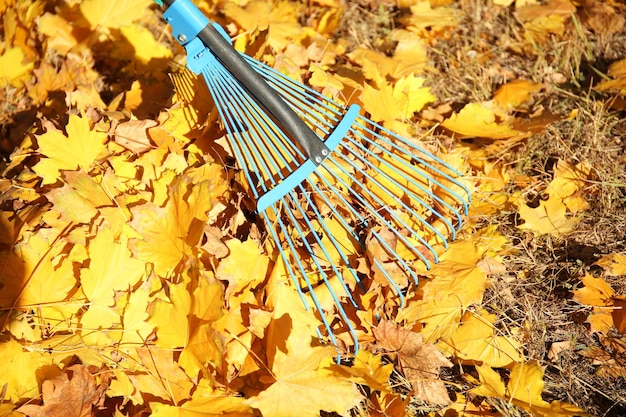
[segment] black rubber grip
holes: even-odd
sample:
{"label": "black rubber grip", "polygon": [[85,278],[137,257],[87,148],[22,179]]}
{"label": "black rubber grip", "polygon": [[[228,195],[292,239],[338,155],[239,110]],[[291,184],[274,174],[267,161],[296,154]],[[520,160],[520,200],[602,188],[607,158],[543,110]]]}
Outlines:
{"label": "black rubber grip", "polygon": [[[318,166],[331,152],[323,141],[289,106],[280,96],[245,60],[212,24],[208,24],[197,36],[203,43],[219,60],[235,79],[249,92],[252,97],[274,120],[299,146],[304,153]],[[177,0],[164,0],[163,3],[169,7]]]}

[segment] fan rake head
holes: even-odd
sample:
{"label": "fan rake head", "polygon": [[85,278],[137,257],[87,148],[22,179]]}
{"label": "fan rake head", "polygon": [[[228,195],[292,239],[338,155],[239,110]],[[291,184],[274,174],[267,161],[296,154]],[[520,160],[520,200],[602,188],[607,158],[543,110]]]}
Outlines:
{"label": "fan rake head", "polygon": [[359,307],[359,297],[377,284],[398,295],[400,307],[404,305],[404,290],[412,284],[417,285],[416,262],[427,266],[438,261],[437,248],[446,247],[455,236],[469,205],[470,195],[468,188],[459,180],[460,173],[416,142],[404,139],[360,115],[358,106],[345,107],[252,58],[235,52],[221,27],[209,21],[189,0],[170,0],[164,17],[172,26],[174,35],[185,47],[188,56],[187,67],[195,73],[202,74],[214,101],[233,151],[252,197],[257,201],[257,212],[263,218],[266,232],[273,239],[277,266],[295,287],[305,307],[320,319],[319,336],[340,347],[340,341],[358,349],[360,322],[355,312]]}
{"label": "fan rake head", "polygon": [[[257,103],[208,50],[201,71],[214,99],[233,151],[246,179],[251,194],[257,201],[257,209],[264,221],[266,232],[271,235],[287,276],[292,280],[307,310],[314,312],[321,320],[320,336],[338,345],[337,334],[348,334],[358,350],[357,326],[349,310],[359,308],[357,293],[364,293],[375,282],[391,289],[404,305],[403,291],[411,283],[418,285],[414,264],[419,261],[428,267],[438,260],[437,247],[446,248],[449,240],[453,240],[468,209],[471,193],[459,179],[460,173],[414,141],[404,139],[360,115],[358,105],[346,108],[275,70],[248,57],[247,61],[313,130],[332,152],[320,161],[311,160]],[[365,259],[370,267],[363,268],[360,262]],[[336,312],[342,320],[332,320]]]}

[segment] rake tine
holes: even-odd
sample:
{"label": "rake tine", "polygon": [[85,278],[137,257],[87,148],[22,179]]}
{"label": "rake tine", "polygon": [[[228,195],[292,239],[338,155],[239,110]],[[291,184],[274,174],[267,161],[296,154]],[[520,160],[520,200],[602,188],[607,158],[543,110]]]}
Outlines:
{"label": "rake tine", "polygon": [[[234,50],[222,28],[211,22],[188,0],[165,0],[165,18],[172,27],[174,35],[185,48],[188,55],[187,67],[196,74],[202,74],[214,101],[236,158],[266,229],[306,310],[318,316],[322,324],[317,330],[318,335],[338,347],[337,326],[341,326],[354,343],[354,354],[359,350],[357,323],[351,320],[349,312],[360,307],[354,288],[359,287],[364,293],[375,280],[386,286],[399,298],[399,308],[405,307],[405,286],[419,284],[415,261],[428,268],[439,260],[438,248],[447,249],[449,240],[454,240],[468,211],[471,197],[469,188],[459,180],[460,172],[425,148],[399,136],[359,114],[359,106],[346,107],[287,77],[278,71]],[[370,275],[357,272],[354,259],[366,257],[370,265]],[[331,318],[334,309],[339,319]]]}

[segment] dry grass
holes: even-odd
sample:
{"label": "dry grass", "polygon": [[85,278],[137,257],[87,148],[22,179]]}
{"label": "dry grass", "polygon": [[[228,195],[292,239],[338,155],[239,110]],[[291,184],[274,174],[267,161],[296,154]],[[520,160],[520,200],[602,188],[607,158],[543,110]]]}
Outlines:
{"label": "dry grass", "polygon": [[[462,21],[446,39],[434,39],[429,53],[434,69],[429,75],[429,84],[440,102],[447,102],[455,110],[470,102],[489,100],[498,86],[513,79],[520,78],[542,83],[545,87],[536,105],[563,116],[578,111],[576,121],[555,123],[517,148],[507,150],[500,158],[518,174],[549,182],[556,160],[579,161],[592,165],[592,176],[585,191],[591,207],[573,232],[561,238],[534,236],[517,228],[518,218],[505,211],[485,221],[497,225],[514,247],[506,261],[508,273],[494,276],[484,298],[484,306],[498,315],[502,327],[520,327],[527,359],[539,361],[545,368],[545,400],[574,403],[596,416],[626,416],[626,381],[622,378],[601,377],[597,373],[597,367],[580,353],[601,345],[598,336],[590,332],[585,322],[589,309],[572,300],[572,291],[580,286],[579,278],[586,273],[597,274],[600,270],[594,264],[602,254],[626,252],[624,232],[626,228],[626,122],[624,111],[611,109],[611,96],[596,93],[592,87],[602,80],[610,63],[626,56],[625,33],[597,34],[582,29],[583,22],[576,21],[572,30],[561,37],[520,54],[518,46],[524,41],[523,29],[512,8],[497,8],[482,0],[461,0],[455,6],[461,11]],[[349,6],[343,36],[358,44],[370,42],[394,26],[388,18],[401,15],[401,11],[388,4],[372,3],[369,9],[361,3]],[[494,401],[490,405],[504,417],[528,415],[504,401]],[[452,385],[464,383],[458,367],[441,376]],[[624,276],[608,280],[618,294],[626,293]],[[426,415],[432,410],[423,404],[414,403],[412,408],[417,415]],[[556,342],[569,342],[569,348],[556,353],[549,350]],[[389,23],[382,29],[375,24],[376,17]],[[360,32],[376,26],[379,32]]]}

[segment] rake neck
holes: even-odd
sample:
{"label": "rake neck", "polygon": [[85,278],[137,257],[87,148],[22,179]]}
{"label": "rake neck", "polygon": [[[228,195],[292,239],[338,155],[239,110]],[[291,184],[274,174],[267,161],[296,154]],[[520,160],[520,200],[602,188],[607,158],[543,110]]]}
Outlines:
{"label": "rake neck", "polygon": [[[180,33],[174,37],[184,46],[195,37],[199,38],[202,42],[224,66],[229,72],[250,94],[253,98],[301,148],[315,165],[319,165],[330,154],[330,150],[320,138],[289,106],[244,59],[239,52],[235,50],[230,42],[215,27],[213,23],[206,24],[207,20],[200,10],[193,5],[190,0],[164,0],[163,2],[168,8],[166,19],[175,31]],[[203,23],[203,27],[198,27]]]}

